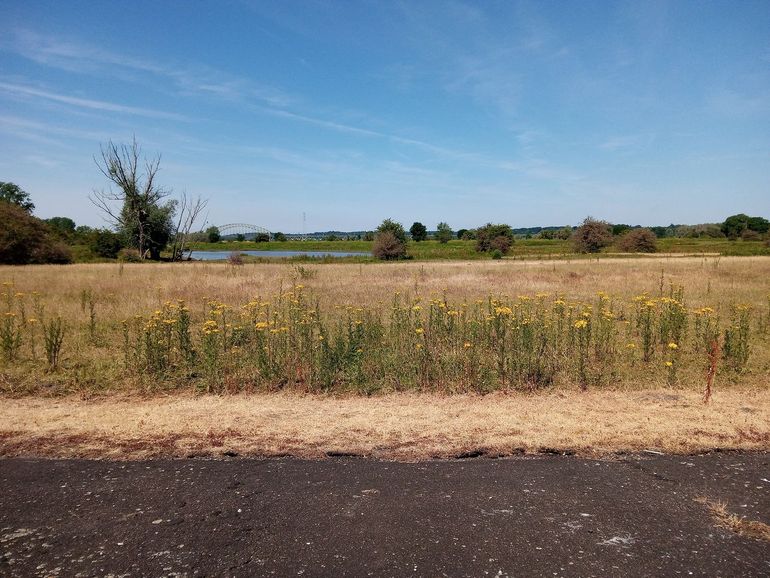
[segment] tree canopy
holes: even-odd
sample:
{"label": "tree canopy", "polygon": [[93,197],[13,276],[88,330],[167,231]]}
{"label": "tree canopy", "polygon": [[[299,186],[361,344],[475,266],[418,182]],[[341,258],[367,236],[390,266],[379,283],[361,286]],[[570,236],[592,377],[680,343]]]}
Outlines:
{"label": "tree canopy", "polygon": [[34,211],[35,205],[31,200],[29,194],[23,190],[17,185],[11,182],[0,182],[0,200],[18,206],[28,213],[30,214]]}
{"label": "tree canopy", "polygon": [[410,228],[410,232],[412,239],[417,242],[424,241],[427,237],[427,227],[420,222],[414,222]]}

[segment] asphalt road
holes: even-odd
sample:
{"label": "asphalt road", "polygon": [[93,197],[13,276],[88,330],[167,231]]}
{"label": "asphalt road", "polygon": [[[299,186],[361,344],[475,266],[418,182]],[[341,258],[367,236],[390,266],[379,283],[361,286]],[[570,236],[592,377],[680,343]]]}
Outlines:
{"label": "asphalt road", "polygon": [[348,458],[311,461],[288,459],[159,460],[144,462],[0,459],[0,576],[554,576],[770,576],[770,543],[742,537],[716,525],[708,510],[694,499],[700,497],[726,502],[731,511],[770,524],[770,454],[715,454],[700,456],[627,456],[610,461],[554,456],[397,463]]}

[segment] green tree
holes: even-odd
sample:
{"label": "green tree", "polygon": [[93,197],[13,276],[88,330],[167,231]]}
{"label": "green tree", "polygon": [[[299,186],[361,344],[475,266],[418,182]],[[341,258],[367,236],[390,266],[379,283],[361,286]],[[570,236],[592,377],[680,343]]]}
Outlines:
{"label": "green tree", "polygon": [[417,242],[424,241],[427,237],[427,228],[422,223],[418,222],[414,222],[410,228],[410,232],[412,239]]}
{"label": "green tree", "polygon": [[210,226],[205,232],[207,239],[209,243],[219,243],[221,239],[221,234],[219,229],[215,226]]}
{"label": "green tree", "polygon": [[241,242],[245,241],[245,235],[242,233],[238,233],[236,236],[236,240],[237,242]]}
{"label": "green tree", "polygon": [[743,235],[744,231],[753,231],[760,234],[766,233],[770,228],[770,222],[766,219],[762,217],[751,217],[745,214],[737,214],[729,217],[725,220],[721,227],[722,232],[730,239],[736,239]]}
{"label": "green tree", "polygon": [[35,206],[30,199],[29,194],[24,191],[16,184],[9,182],[0,182],[0,201],[4,201],[18,206],[28,213],[31,214],[34,210]]}
{"label": "green tree", "polygon": [[44,220],[50,229],[58,234],[62,238],[69,241],[74,237],[75,233],[76,225],[74,221],[67,217],[55,217]]}
{"label": "green tree", "polygon": [[273,235],[273,240],[277,242],[284,242],[288,239],[287,238],[285,234],[281,232],[275,232]]}
{"label": "green tree", "polygon": [[140,250],[140,255],[147,256],[152,260],[159,260],[161,251],[165,248],[171,238],[174,228],[173,217],[177,203],[172,200],[162,204],[148,205],[143,216],[143,254],[140,248],[139,240],[141,237],[139,221],[125,217],[125,224],[119,232],[124,238],[127,245]]}
{"label": "green tree", "polygon": [[121,236],[107,229],[98,229],[93,234],[89,247],[93,252],[102,257],[112,259],[117,258],[118,254],[123,247],[123,243]]}
{"label": "green tree", "polygon": [[[111,142],[101,147],[101,155],[95,159],[98,169],[118,189],[105,191],[95,191],[91,199],[94,204],[103,211],[116,228],[126,239],[129,246],[138,249],[141,259],[148,255],[153,259],[159,259],[161,249],[165,247],[173,230],[173,216],[176,209],[175,201],[162,202],[169,193],[158,186],[156,179],[160,164],[160,157],[149,159],[143,158],[141,149],[135,138],[130,145],[117,145]],[[119,204],[119,209],[115,207],[115,203]]]}
{"label": "green tree", "polygon": [[439,242],[443,244],[447,242],[452,239],[453,235],[452,230],[448,224],[444,222],[440,222],[437,226],[437,231],[436,238]]}
{"label": "green tree", "polygon": [[392,233],[399,242],[406,244],[406,233],[402,225],[388,218],[383,221],[377,229],[377,233],[383,233],[388,231]]}
{"label": "green tree", "polygon": [[514,240],[514,235],[510,226],[506,224],[496,224],[488,223],[476,230],[476,250],[480,252],[488,252],[497,249],[504,253],[508,251]]}
{"label": "green tree", "polygon": [[612,244],[612,235],[611,226],[607,222],[598,220],[589,216],[583,222],[573,233],[571,238],[575,251],[581,253],[594,253],[598,252],[604,247]]}

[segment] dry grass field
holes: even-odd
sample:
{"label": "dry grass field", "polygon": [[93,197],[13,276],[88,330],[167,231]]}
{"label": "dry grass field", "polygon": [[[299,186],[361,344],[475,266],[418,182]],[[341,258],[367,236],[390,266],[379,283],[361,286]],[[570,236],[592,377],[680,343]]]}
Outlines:
{"label": "dry grass field", "polygon": [[[507,454],[519,451],[629,451],[647,448],[683,452],[714,448],[763,449],[770,447],[770,259],[759,257],[660,257],[640,259],[359,264],[175,264],[0,267],[5,311],[0,332],[1,445],[3,454],[112,455],[116,456],[214,454],[226,451],[259,455],[292,454],[314,456],[337,452],[407,459],[475,453]],[[716,371],[711,404],[700,401],[710,365]],[[718,338],[721,350],[715,357],[706,340]]]}

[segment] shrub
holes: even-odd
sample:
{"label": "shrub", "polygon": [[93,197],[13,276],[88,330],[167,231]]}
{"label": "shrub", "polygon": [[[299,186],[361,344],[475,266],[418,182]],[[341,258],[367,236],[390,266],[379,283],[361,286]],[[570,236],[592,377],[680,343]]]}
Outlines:
{"label": "shrub", "polygon": [[287,239],[286,235],[281,232],[275,232],[273,236],[273,240],[277,242],[285,242]]}
{"label": "shrub", "polygon": [[57,240],[48,227],[43,221],[32,216],[22,207],[8,202],[0,201],[0,250],[0,263],[11,264],[56,263],[67,263],[71,261],[71,255],[68,248]]}
{"label": "shrub", "polygon": [[116,258],[123,247],[123,243],[121,237],[117,234],[106,229],[101,229],[94,232],[93,236],[89,245],[90,249],[99,256],[112,259]]}
{"label": "shrub", "polygon": [[512,243],[512,239],[504,235],[500,235],[491,240],[490,246],[493,252],[497,251],[503,255],[508,253],[510,249]]}
{"label": "shrub", "polygon": [[398,239],[392,231],[387,231],[380,232],[376,235],[372,252],[376,258],[383,260],[396,260],[406,257],[406,250],[405,243]]}
{"label": "shrub", "polygon": [[762,235],[756,231],[749,229],[745,229],[741,234],[742,240],[747,241],[757,241],[762,239]]}
{"label": "shrub", "polygon": [[612,243],[611,225],[604,221],[597,220],[589,216],[583,222],[572,234],[571,238],[574,250],[580,253],[595,253]]}
{"label": "shrub", "polygon": [[508,251],[513,242],[513,232],[510,226],[505,224],[493,224],[489,223],[476,230],[476,250],[480,252],[488,252],[497,249],[504,253]]}
{"label": "shrub", "polygon": [[653,253],[657,251],[657,237],[651,230],[644,228],[638,228],[632,230],[619,239],[618,245],[619,249],[624,252],[632,252]]}
{"label": "shrub", "polygon": [[491,259],[496,260],[502,259],[503,255],[503,251],[502,253],[500,249],[494,249],[491,254]]}
{"label": "shrub", "polygon": [[228,259],[228,264],[235,266],[241,266],[244,264],[243,255],[238,251],[234,251],[229,254]]}
{"label": "shrub", "polygon": [[124,248],[119,251],[117,256],[119,261],[123,262],[136,263],[141,262],[141,258],[138,250],[133,248]]}

